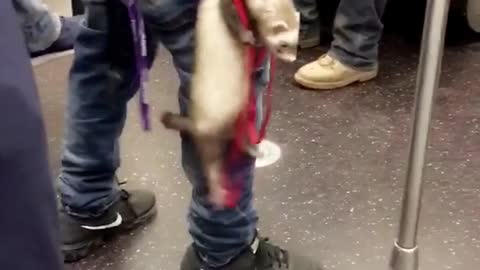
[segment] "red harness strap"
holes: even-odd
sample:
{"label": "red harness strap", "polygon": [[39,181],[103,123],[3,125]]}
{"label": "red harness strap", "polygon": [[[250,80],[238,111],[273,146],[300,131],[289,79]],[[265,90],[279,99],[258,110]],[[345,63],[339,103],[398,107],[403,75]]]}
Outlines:
{"label": "red harness strap", "polygon": [[[271,101],[272,89],[271,85],[274,74],[274,61],[272,57],[270,57],[270,74],[266,92],[267,90],[266,96],[264,120],[259,130],[257,130],[256,122],[257,114],[257,105],[256,82],[253,76],[255,72],[264,62],[267,55],[267,51],[266,47],[258,48],[250,46],[246,48],[247,62],[246,70],[250,80],[249,101],[247,106],[244,111],[239,117],[236,127],[237,130],[236,137],[242,139],[247,136],[251,144],[258,144],[264,139],[266,132],[266,128],[270,119],[271,111]],[[241,21],[245,29],[251,30],[251,27],[246,6],[243,0],[232,0],[236,8]],[[244,129],[244,128],[246,128],[246,135]]]}
{"label": "red harness strap", "polygon": [[[255,71],[264,63],[267,56],[267,50],[265,47],[257,48],[253,46],[246,47],[246,66],[249,82],[249,89],[245,89],[249,92],[249,99],[246,108],[240,113],[235,126],[235,136],[233,144],[229,149],[228,155],[225,166],[226,171],[231,171],[232,167],[244,156],[244,145],[245,140],[252,145],[260,143],[265,137],[268,123],[270,119],[271,109],[272,82],[274,74],[274,62],[273,57],[270,57],[270,73],[269,80],[267,85],[265,103],[265,112],[263,116],[263,121],[259,130],[257,128],[257,100],[256,81],[254,77]],[[224,205],[231,208],[235,207],[242,193],[242,175],[239,175],[238,179],[232,179],[232,176],[228,177],[224,173],[224,186],[227,191],[227,197]],[[232,0],[236,8],[241,21],[245,29],[251,30],[250,20],[244,0]]]}

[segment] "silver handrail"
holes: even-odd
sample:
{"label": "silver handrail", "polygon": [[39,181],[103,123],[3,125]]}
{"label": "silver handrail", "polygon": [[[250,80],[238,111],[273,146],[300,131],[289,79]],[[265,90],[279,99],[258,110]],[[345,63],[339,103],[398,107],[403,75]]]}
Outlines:
{"label": "silver handrail", "polygon": [[429,132],[434,93],[438,86],[445,39],[445,31],[448,18],[448,12],[450,4],[450,0],[428,0],[426,11],[420,60],[418,68],[414,117],[410,146],[409,162],[407,170],[406,184],[404,194],[400,227],[398,239],[395,243],[391,260],[391,268],[394,270],[417,270],[419,266],[419,260],[417,238],[418,222],[421,208],[422,182],[425,157]]}

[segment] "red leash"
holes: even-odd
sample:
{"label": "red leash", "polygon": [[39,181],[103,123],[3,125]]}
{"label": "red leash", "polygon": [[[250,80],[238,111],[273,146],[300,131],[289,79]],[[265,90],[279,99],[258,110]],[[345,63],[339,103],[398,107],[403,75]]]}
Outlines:
{"label": "red leash", "polygon": [[[249,98],[248,103],[244,111],[240,113],[235,126],[235,136],[233,145],[229,147],[228,156],[225,168],[228,172],[244,155],[243,143],[247,138],[247,142],[252,145],[260,143],[265,137],[268,124],[270,120],[271,112],[272,82],[274,74],[274,62],[273,57],[270,57],[270,77],[267,85],[265,101],[265,110],[264,119],[259,130],[257,130],[257,104],[256,83],[254,77],[255,72],[264,62],[267,55],[267,48],[257,48],[253,46],[246,47],[247,62],[246,68],[250,83],[249,84]],[[237,204],[242,192],[242,175],[239,176],[239,179],[232,179],[233,177],[227,177],[227,174],[224,174],[224,186],[227,191],[227,197],[225,203],[225,207],[234,208]],[[236,8],[242,24],[245,29],[251,30],[250,22],[244,0],[232,0]]]}

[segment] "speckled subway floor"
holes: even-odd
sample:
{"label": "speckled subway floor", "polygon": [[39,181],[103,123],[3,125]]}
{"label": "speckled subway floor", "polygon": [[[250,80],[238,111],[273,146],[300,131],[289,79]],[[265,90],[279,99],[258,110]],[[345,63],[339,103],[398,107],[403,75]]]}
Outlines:
{"label": "speckled subway floor", "polygon": [[[313,257],[327,269],[358,270],[385,270],[397,230],[401,198],[404,183],[418,49],[395,36],[385,38],[381,56],[381,71],[377,80],[330,92],[301,91],[290,82],[295,68],[319,55],[323,50],[317,49],[303,53],[300,61],[293,66],[280,66],[275,82],[274,112],[268,138],[281,146],[282,159],[273,165],[258,170],[255,189],[260,216],[262,233],[288,248],[298,250]],[[437,93],[433,117],[431,138],[426,165],[424,201],[420,227],[421,268],[425,270],[480,270],[480,45],[474,43],[463,47],[449,46],[446,51],[441,86]],[[189,198],[190,188],[180,168],[179,141],[175,133],[166,131],[157,123],[151,133],[144,133],[138,124],[137,103],[131,102],[130,113],[122,139],[122,166],[118,174],[121,179],[128,180],[128,185],[154,190],[158,198],[159,216],[152,224],[115,240],[85,260],[66,267],[71,270],[87,269],[176,270],[185,247],[190,242],[186,230],[185,212]],[[63,124],[67,73],[72,57],[63,57],[34,67],[47,126],[52,170],[58,173]],[[154,115],[164,109],[176,109],[176,96],[177,80],[167,53],[162,51],[153,68],[150,85]]]}

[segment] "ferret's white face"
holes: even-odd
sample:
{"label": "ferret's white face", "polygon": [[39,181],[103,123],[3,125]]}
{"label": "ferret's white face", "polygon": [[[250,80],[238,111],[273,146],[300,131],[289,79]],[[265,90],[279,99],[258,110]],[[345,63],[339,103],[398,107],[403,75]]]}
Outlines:
{"label": "ferret's white face", "polygon": [[297,57],[297,51],[299,40],[299,23],[297,27],[293,27],[288,25],[283,21],[274,22],[271,26],[272,30],[265,37],[265,42],[274,55],[280,59],[287,62],[294,62]]}
{"label": "ferret's white face", "polygon": [[292,62],[296,60],[297,56],[297,49],[299,41],[300,21],[300,15],[296,10],[293,4],[292,0],[248,0],[248,5],[251,13],[256,20],[258,33],[266,45],[273,54],[281,60],[288,62]]}

